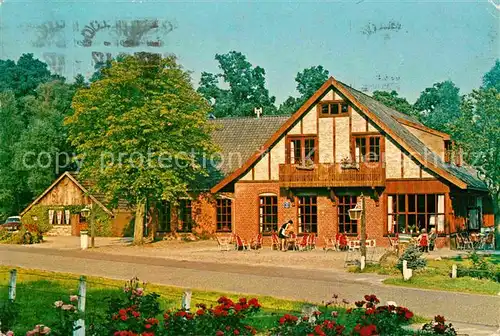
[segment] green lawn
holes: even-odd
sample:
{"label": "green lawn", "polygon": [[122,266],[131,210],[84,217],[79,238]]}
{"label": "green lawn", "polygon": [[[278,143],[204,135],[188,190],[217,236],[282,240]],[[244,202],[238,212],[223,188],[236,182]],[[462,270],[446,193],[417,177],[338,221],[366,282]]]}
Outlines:
{"label": "green lawn", "polygon": [[[21,315],[18,323],[14,329],[15,335],[24,335],[37,324],[45,324],[49,326],[56,317],[53,303],[58,300],[69,301],[69,295],[78,293],[78,276],[75,275],[17,268],[18,272],[17,280],[16,301],[21,307]],[[94,277],[87,277],[87,290],[86,313],[92,316],[104,316],[107,308],[105,301],[108,297],[116,295],[121,291],[125,282],[116,280]],[[305,302],[292,301],[265,296],[257,296],[263,308],[260,314],[252,317],[250,323],[260,330],[266,330],[274,326],[277,320],[283,313],[300,312]],[[155,292],[161,295],[162,309],[180,308],[183,288],[146,284],[146,292]],[[216,300],[221,296],[225,295],[234,299],[244,296],[248,298],[256,296],[240,294],[222,293],[206,291],[192,290],[192,308],[198,303],[203,303],[208,306],[216,304]],[[0,266],[0,301],[8,299],[8,283],[10,267]]]}
{"label": "green lawn", "polygon": [[[453,264],[459,266],[468,267],[472,267],[472,263],[469,259],[455,258],[436,260],[428,260],[427,267],[423,270],[419,270],[415,272],[412,278],[408,281],[403,281],[400,271],[395,268],[383,268],[377,265],[370,265],[362,272],[370,272],[392,276],[384,281],[385,284],[409,287],[414,287],[428,289],[452,291],[481,294],[496,295],[500,292],[500,283],[490,280],[468,277],[450,278],[451,269]],[[494,255],[486,258],[494,264],[500,273],[500,256]],[[359,269],[352,268],[351,271],[360,273]]]}

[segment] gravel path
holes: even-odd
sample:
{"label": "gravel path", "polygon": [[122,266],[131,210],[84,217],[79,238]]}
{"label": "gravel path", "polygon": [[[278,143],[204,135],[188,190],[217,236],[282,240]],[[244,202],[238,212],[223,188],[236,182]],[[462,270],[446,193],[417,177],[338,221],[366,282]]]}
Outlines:
{"label": "gravel path", "polygon": [[284,298],[320,302],[328,299],[335,293],[351,301],[359,299],[365,294],[375,293],[383,302],[390,300],[409,307],[415,312],[425,316],[444,315],[451,321],[465,323],[464,328],[475,329],[482,332],[476,334],[469,331],[468,335],[492,335],[499,324],[500,308],[500,297],[457,293],[388,286],[381,283],[383,276],[368,274],[352,274],[339,271],[318,270],[314,271],[297,268],[239,265],[227,265],[219,263],[195,261],[186,261],[140,256],[128,256],[98,252],[47,248],[30,248],[22,246],[0,246],[0,264],[56,271],[99,276],[124,280],[137,276],[142,280],[153,283],[227,292],[267,295]]}

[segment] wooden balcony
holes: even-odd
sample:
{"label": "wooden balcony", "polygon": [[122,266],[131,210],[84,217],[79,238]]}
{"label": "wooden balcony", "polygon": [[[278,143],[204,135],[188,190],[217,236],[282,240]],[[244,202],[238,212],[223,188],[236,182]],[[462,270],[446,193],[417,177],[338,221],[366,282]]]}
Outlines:
{"label": "wooden balcony", "polygon": [[381,164],[369,163],[360,163],[357,168],[342,168],[340,163],[334,164],[315,164],[312,169],[301,168],[294,164],[279,164],[279,182],[281,187],[376,187],[385,185],[385,171]]}

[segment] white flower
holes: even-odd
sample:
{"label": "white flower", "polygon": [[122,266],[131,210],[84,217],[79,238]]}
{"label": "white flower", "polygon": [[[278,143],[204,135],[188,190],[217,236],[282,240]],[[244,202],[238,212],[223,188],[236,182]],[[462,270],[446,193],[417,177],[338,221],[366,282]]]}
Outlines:
{"label": "white flower", "polygon": [[62,306],[61,309],[64,310],[74,310],[75,308],[75,306],[71,304],[66,304]]}
{"label": "white flower", "polygon": [[64,302],[62,301],[56,301],[54,304],[56,308],[59,308],[63,306],[64,304]]}
{"label": "white flower", "polygon": [[76,295],[70,295],[70,300],[71,302],[75,302],[78,301],[78,296]]}

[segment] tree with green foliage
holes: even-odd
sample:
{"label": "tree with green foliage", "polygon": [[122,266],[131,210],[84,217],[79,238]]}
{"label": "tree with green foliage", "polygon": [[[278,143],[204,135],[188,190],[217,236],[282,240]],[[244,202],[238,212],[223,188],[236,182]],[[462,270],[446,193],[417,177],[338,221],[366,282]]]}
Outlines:
{"label": "tree with green foliage", "polygon": [[12,91],[0,92],[0,220],[16,213],[22,205],[23,191],[23,185],[22,180],[12,164],[12,158],[15,152],[14,147],[20,136],[24,126],[21,116],[18,112],[17,104],[15,96]]}
{"label": "tree with green foliage", "polygon": [[490,88],[482,88],[471,93],[463,98],[460,117],[451,125],[452,136],[464,151],[464,157],[467,162],[475,167],[480,172],[480,177],[484,180],[488,187],[492,198],[495,217],[495,227],[497,231],[497,245],[500,240],[498,233],[498,227],[500,223],[500,111],[500,93],[495,87]]}
{"label": "tree with green foliage", "polygon": [[23,106],[31,117],[26,130],[22,133],[14,147],[15,151],[13,161],[17,171],[21,172],[24,180],[30,192],[34,195],[38,195],[61,174],[75,167],[70,160],[74,150],[67,140],[67,127],[63,125],[65,117],[72,115],[71,103],[75,90],[74,85],[67,84],[59,80],[55,80],[51,82],[41,84],[36,90],[36,96],[26,96]]}
{"label": "tree with green foliage", "polygon": [[304,69],[303,71],[297,73],[295,80],[297,84],[296,90],[302,95],[297,98],[290,96],[279,106],[278,113],[281,114],[292,114],[304,104],[307,99],[308,99],[328,80],[329,74],[328,70],[325,69],[320,65]]}
{"label": "tree with green foliage", "polygon": [[487,89],[491,88],[495,88],[499,93],[500,91],[500,61],[497,59],[495,62],[494,66],[484,75],[483,80],[483,87]]}
{"label": "tree with green foliage", "polygon": [[387,106],[407,115],[414,117],[418,119],[419,115],[418,111],[408,102],[406,98],[399,97],[397,92],[393,89],[391,92],[383,91],[373,91],[373,98]]}
{"label": "tree with green foliage", "polygon": [[319,66],[314,66],[307,68],[300,72],[296,74],[295,80],[297,83],[297,91],[301,94],[301,98],[306,99],[310,98],[324,83],[328,80],[329,74],[328,70],[324,69],[320,64]]}
{"label": "tree with green foliage", "polygon": [[0,60],[0,91],[12,90],[16,97],[21,97],[29,94],[33,94],[38,85],[54,78],[48,69],[47,64],[33,57],[33,54],[22,54],[17,63],[11,60]]}
{"label": "tree with green foliage", "polygon": [[460,100],[459,89],[452,81],[443,81],[445,82],[436,83],[431,87],[424,90],[419,97],[413,107],[419,112],[421,121],[427,126],[431,128],[445,132],[449,132],[450,128],[449,127],[460,115]]}
{"label": "tree with green foliage", "polygon": [[105,194],[112,205],[123,199],[135,207],[134,243],[142,243],[144,216],[146,201],[166,200],[174,202],[190,190],[197,189],[196,183],[200,175],[207,174],[203,161],[203,155],[211,155],[215,150],[210,134],[211,129],[207,119],[210,107],[204,98],[194,90],[188,73],[181,68],[174,57],[163,58],[157,54],[137,53],[132,56],[126,56],[120,61],[113,61],[110,67],[102,69],[102,78],[92,83],[89,88],[78,89],[73,101],[74,115],[67,118],[70,140],[84,161],[80,172],[83,178],[90,179],[95,183],[94,189]]}
{"label": "tree with green foliage", "polygon": [[[214,57],[218,62],[221,73],[217,74],[202,72],[200,81],[198,91],[205,99],[209,101],[213,108],[213,112],[216,117],[239,116],[254,116],[254,108],[262,108],[265,115],[276,114],[275,97],[270,95],[265,82],[265,71],[262,67],[254,66],[247,60],[246,56],[239,52],[232,51],[226,54],[218,54]],[[223,85],[229,87],[226,89],[221,87],[220,79],[223,79]]]}

